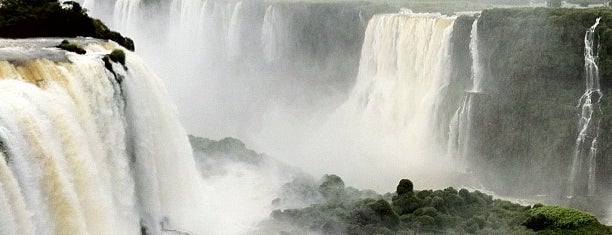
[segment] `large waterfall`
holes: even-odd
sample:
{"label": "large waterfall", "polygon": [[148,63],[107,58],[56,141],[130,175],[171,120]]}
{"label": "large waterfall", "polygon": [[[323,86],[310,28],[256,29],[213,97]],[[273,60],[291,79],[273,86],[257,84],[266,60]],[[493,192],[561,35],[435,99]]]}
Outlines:
{"label": "large waterfall", "polygon": [[376,15],[371,19],[367,29],[356,84],[346,104],[359,113],[364,121],[383,130],[393,130],[400,129],[407,130],[422,137],[426,136],[432,127],[430,121],[434,119],[442,90],[448,85],[449,73],[447,69],[450,65],[449,48],[454,18],[435,14],[425,14],[403,13]]}
{"label": "large waterfall", "polygon": [[[357,155],[351,167],[371,171],[387,171],[389,178],[405,175],[439,186],[445,173],[444,165],[449,164],[442,153],[443,149],[436,144],[434,132],[436,115],[438,115],[441,100],[449,83],[450,52],[450,40],[455,18],[438,14],[419,14],[406,11],[401,13],[376,15],[370,20],[366,30],[356,82],[346,102],[338,108],[323,131],[314,138],[325,138],[327,142],[331,141],[335,148],[345,149],[346,153],[331,152],[322,155],[339,155],[345,161],[350,161],[348,156]],[[438,174],[426,171],[436,164],[440,165]],[[364,183],[370,172],[355,179]],[[330,145],[327,143],[319,143],[311,145]],[[353,179],[350,173],[346,173],[348,179]],[[323,162],[333,162],[326,158]]]}
{"label": "large waterfall", "polygon": [[[88,54],[80,55],[54,48],[61,40],[53,39],[34,39],[30,40],[0,40],[0,90],[2,94],[0,105],[0,214],[0,231],[6,234],[141,234],[160,234],[164,230],[172,230],[198,232],[203,231],[202,207],[198,206],[202,198],[199,190],[201,186],[185,131],[179,123],[176,110],[170,102],[164,87],[136,55],[112,43],[81,39],[77,42],[85,46]],[[112,63],[112,71],[106,68],[102,57],[114,49],[122,49],[127,53],[126,70],[119,64]]]}

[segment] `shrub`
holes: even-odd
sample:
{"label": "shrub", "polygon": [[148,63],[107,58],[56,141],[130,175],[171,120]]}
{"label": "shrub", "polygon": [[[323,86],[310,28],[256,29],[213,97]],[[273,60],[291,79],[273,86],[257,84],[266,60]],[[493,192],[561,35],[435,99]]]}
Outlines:
{"label": "shrub", "polygon": [[382,199],[372,202],[366,205],[371,209],[371,210],[375,212],[376,215],[380,217],[381,223],[386,227],[391,229],[395,229],[399,224],[399,217],[388,202]]}
{"label": "shrub", "polygon": [[345,185],[343,181],[339,176],[335,175],[331,174],[333,175],[326,175],[322,178],[322,182],[319,186],[319,191],[324,198],[330,201],[337,201],[341,200],[344,195],[344,191]]}
{"label": "shrub", "polygon": [[78,45],[74,43],[70,43],[68,40],[64,40],[56,47],[67,51],[73,52],[79,54],[85,54],[86,52],[86,50],[85,50]]}
{"label": "shrub", "polygon": [[407,193],[412,193],[413,191],[413,183],[408,179],[401,179],[397,187],[397,194],[400,195]]}
{"label": "shrub", "polygon": [[119,63],[125,66],[126,61],[126,57],[125,52],[119,49],[114,49],[109,55],[109,57],[111,61]]}
{"label": "shrub", "polygon": [[530,216],[524,224],[524,226],[537,231],[551,227],[563,229],[571,229],[600,223],[593,215],[573,209],[556,206],[541,206],[530,210]]}

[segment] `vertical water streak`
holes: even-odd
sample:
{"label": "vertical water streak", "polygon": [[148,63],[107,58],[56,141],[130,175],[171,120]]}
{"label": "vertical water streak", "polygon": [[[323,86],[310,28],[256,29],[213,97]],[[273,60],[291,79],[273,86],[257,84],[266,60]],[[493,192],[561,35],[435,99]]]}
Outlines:
{"label": "vertical water streak", "polygon": [[457,158],[460,165],[460,170],[465,171],[469,171],[469,166],[468,159],[472,153],[471,154],[472,118],[473,100],[475,95],[482,92],[483,71],[478,48],[478,19],[474,20],[470,34],[470,40],[469,47],[472,59],[471,74],[472,85],[471,89],[465,92],[461,104],[456,111],[450,122],[449,129],[448,148],[448,156]]}
{"label": "vertical water streak", "polygon": [[[46,202],[40,182],[42,177],[42,168],[36,160],[34,162],[33,153],[31,152],[25,137],[22,133],[16,118],[11,109],[8,102],[0,102],[0,135],[8,148],[8,150],[11,154],[11,161],[7,163],[12,170],[23,194],[23,199],[28,209],[32,211],[38,211],[30,214],[36,234],[52,234],[55,225],[51,218],[50,211]],[[5,95],[14,96],[15,87],[9,84],[12,82],[5,81],[0,86],[0,91]],[[3,66],[5,72],[8,66]]]}
{"label": "vertical water streak", "polygon": [[148,216],[147,225],[156,226],[161,230],[169,229],[195,233],[206,234],[206,221],[203,217],[206,210],[201,203],[204,198],[201,179],[197,171],[193,154],[185,129],[181,125],[178,119],[178,112],[171,102],[161,80],[154,75],[135,54],[128,51],[126,64],[129,70],[125,71],[118,69],[119,73],[124,73],[125,79],[122,84],[126,100],[126,115],[129,132],[131,136],[130,144],[132,153],[139,192],[139,199],[143,200],[143,206],[150,206],[142,208],[143,215]]}
{"label": "vertical water streak", "polygon": [[[587,191],[587,196],[593,196],[596,190],[595,179],[597,167],[596,163],[597,149],[597,141],[599,134],[599,129],[600,115],[595,112],[600,112],[599,105],[599,101],[603,95],[600,89],[600,83],[598,63],[598,55],[595,46],[595,32],[596,28],[599,24],[601,18],[597,18],[595,24],[590,27],[586,32],[584,38],[585,47],[584,51],[586,87],[585,92],[580,98],[578,102],[578,107],[580,111],[578,133],[575,143],[575,148],[570,172],[568,197],[572,197],[577,194],[576,189],[577,185],[581,178],[586,177]],[[586,160],[586,170],[583,166]],[[583,177],[580,175],[587,175]]]}
{"label": "vertical water streak", "polygon": [[482,91],[482,82],[483,76],[482,71],[483,71],[479,53],[478,32],[478,19],[475,19],[472,25],[472,28],[470,34],[470,41],[469,46],[472,59],[472,79],[473,85],[471,91],[477,93]]}
{"label": "vertical water streak", "polygon": [[[16,234],[29,235],[34,235],[34,227],[31,219],[32,213],[27,208],[17,181],[10,169],[7,163],[10,159],[9,155],[6,154],[0,150],[0,188],[3,188],[8,202],[11,207],[8,211],[12,212],[15,224],[17,227]],[[7,232],[9,230],[4,230],[0,228],[0,231]]]}
{"label": "vertical water streak", "polygon": [[[17,234],[17,229],[13,212],[8,197],[5,192],[3,185],[4,182],[0,181],[0,231],[4,234]],[[0,153],[0,157],[4,158],[4,155]],[[0,159],[1,162],[5,160]]]}
{"label": "vertical water streak", "polygon": [[136,26],[139,12],[139,8],[142,0],[116,0],[114,10],[114,26],[118,29],[123,32],[132,32]]}
{"label": "vertical water streak", "polygon": [[239,56],[241,52],[241,32],[242,28],[241,27],[241,22],[242,12],[241,14],[242,6],[242,2],[237,2],[234,7],[229,24],[226,42],[226,46],[227,56],[229,60],[233,60]]}
{"label": "vertical water streak", "polygon": [[261,33],[261,41],[263,49],[263,56],[266,62],[271,63],[276,61],[282,58],[285,49],[283,33],[283,24],[281,16],[280,8],[270,5],[266,10],[264,17],[263,22]]}

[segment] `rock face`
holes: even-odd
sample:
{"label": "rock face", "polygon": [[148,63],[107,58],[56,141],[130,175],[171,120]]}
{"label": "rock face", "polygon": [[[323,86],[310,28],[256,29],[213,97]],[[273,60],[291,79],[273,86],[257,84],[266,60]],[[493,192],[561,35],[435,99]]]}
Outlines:
{"label": "rock face", "polygon": [[[612,142],[610,142],[611,105],[608,93],[612,87],[612,67],[610,50],[612,10],[604,9],[574,10],[566,9],[499,9],[483,11],[478,23],[481,55],[486,75],[484,89],[488,95],[476,101],[476,111],[473,117],[472,148],[475,168],[481,169],[488,180],[484,183],[498,192],[517,195],[532,195],[541,194],[560,199],[567,196],[592,196],[605,197],[611,191]],[[577,151],[585,151],[576,147],[582,108],[580,104],[581,95],[588,89],[586,82],[588,78],[585,67],[585,32],[594,25],[599,16],[602,22],[595,28],[594,48],[599,69],[601,97],[594,98],[595,102],[601,98],[599,106],[592,115],[599,128],[599,132],[592,131],[587,138],[598,138],[594,167],[589,170],[588,155],[578,157],[580,167],[576,174],[575,190],[569,190],[572,163]],[[589,177],[595,185],[589,194]]]}

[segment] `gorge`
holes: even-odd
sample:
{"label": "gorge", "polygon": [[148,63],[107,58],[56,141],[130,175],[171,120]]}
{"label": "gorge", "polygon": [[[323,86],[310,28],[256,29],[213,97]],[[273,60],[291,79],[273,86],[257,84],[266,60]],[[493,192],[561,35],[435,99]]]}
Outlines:
{"label": "gorge", "polygon": [[[136,41],[136,54],[115,43],[89,38],[68,38],[87,51],[82,55],[55,48],[64,38],[0,40],[0,151],[0,219],[0,231],[13,234],[182,234],[247,234],[274,209],[268,202],[279,196],[281,186],[301,175],[338,174],[348,185],[392,193],[399,178],[413,179],[416,189],[458,187],[480,190],[504,198],[569,206],[593,213],[602,221],[612,215],[612,99],[608,93],[612,85],[612,11],[608,8],[494,8],[476,12],[440,13],[420,13],[383,3],[343,1],[321,2],[186,0],[121,0],[112,1],[80,0],[90,15],[97,17]],[[192,152],[186,133],[217,139],[231,135],[278,160],[223,160]],[[102,59],[118,48],[126,53],[126,65],[110,61],[110,69]],[[249,203],[243,206],[250,216],[242,215],[231,200]],[[212,146],[210,142],[192,138],[192,145]],[[304,208],[310,204],[301,202],[285,206]],[[245,148],[227,139],[232,148]],[[254,195],[243,199],[235,195]]]}

